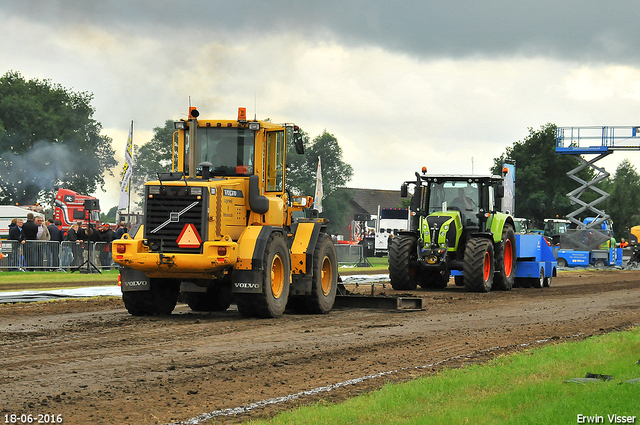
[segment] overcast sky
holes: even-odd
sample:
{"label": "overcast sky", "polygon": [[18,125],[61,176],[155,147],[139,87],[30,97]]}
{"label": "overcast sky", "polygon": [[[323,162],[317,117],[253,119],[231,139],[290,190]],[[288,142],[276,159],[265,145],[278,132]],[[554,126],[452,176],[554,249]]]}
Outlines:
{"label": "overcast sky", "polygon": [[[189,95],[203,118],[235,118],[239,106],[247,107],[248,116],[297,123],[314,138],[325,129],[335,135],[355,173],[348,187],[396,189],[425,164],[432,173],[487,173],[494,159],[533,129],[550,122],[560,126],[613,125],[640,125],[640,2],[636,1],[443,1],[329,1],[307,0],[230,1],[3,0],[0,5],[0,75],[12,69],[27,78],[48,79],[67,88],[94,93],[95,119],[103,124],[104,134],[113,138],[117,159],[122,161],[130,120],[135,121],[134,143],[140,145],[151,139],[153,128],[186,115]],[[106,193],[97,192],[103,211],[117,204],[118,181],[110,179]],[[612,173],[625,156],[637,167],[640,152],[617,152],[601,163]]]}

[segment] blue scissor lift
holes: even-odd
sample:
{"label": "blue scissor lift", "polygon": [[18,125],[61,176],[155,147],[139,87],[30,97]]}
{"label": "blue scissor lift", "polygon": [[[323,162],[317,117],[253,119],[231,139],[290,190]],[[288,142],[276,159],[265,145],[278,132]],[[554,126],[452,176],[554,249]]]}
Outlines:
{"label": "blue scissor lift", "polygon": [[[640,150],[640,126],[594,126],[590,127],[557,127],[556,132],[556,153],[575,155],[581,164],[566,174],[581,185],[567,195],[571,202],[580,205],[578,209],[567,215],[567,219],[576,224],[577,228],[595,228],[599,226],[610,218],[604,211],[594,207],[609,197],[608,193],[595,186],[610,175],[604,168],[596,166],[596,162],[618,150]],[[597,173],[591,181],[586,181],[576,176],[579,172],[588,167],[593,168]],[[591,211],[597,219],[588,224],[582,222],[575,217],[587,210]],[[588,203],[579,198],[589,189],[594,191],[601,196]],[[588,161],[582,155],[597,155],[592,159]]]}

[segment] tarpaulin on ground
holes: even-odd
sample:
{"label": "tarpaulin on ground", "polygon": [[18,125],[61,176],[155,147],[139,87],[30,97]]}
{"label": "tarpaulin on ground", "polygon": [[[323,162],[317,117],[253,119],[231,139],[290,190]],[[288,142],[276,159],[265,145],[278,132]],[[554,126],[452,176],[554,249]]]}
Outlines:
{"label": "tarpaulin on ground", "polygon": [[4,292],[0,292],[0,303],[32,302],[39,301],[45,301],[54,299],[92,297],[97,296],[121,296],[121,290],[119,286],[116,285],[112,286],[87,287],[68,289],[37,291],[26,291]]}

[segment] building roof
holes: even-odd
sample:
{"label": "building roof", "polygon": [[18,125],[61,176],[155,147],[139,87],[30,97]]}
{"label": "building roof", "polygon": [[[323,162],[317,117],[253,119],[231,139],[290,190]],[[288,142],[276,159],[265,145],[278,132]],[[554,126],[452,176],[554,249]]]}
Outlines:
{"label": "building roof", "polygon": [[384,190],[372,189],[350,188],[340,188],[348,194],[351,199],[351,204],[354,212],[358,213],[377,214],[378,205],[384,208],[393,208],[400,207],[402,203],[402,199],[400,196],[400,190]]}

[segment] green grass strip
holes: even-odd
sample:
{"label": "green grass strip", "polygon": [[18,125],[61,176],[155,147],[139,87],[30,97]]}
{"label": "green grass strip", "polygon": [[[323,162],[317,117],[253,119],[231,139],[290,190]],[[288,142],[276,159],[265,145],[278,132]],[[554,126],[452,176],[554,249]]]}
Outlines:
{"label": "green grass strip", "polygon": [[[624,423],[609,420],[608,415],[636,416],[634,423],[640,423],[640,384],[629,384],[624,381],[640,377],[640,365],[636,364],[640,356],[640,328],[629,331],[607,334],[582,341],[551,345],[495,359],[483,365],[475,365],[460,369],[443,370],[436,375],[422,378],[403,384],[389,384],[378,391],[354,398],[339,404],[320,403],[280,414],[270,421],[252,421],[257,424],[457,424],[565,424],[588,423],[586,417],[605,423]],[[613,381],[582,384],[563,382],[571,378],[584,377],[587,372],[614,376]],[[578,415],[586,416],[581,423]]]}
{"label": "green grass strip", "polygon": [[117,284],[119,270],[106,270],[101,273],[81,273],[80,271],[72,272],[22,272],[18,271],[4,272],[0,272],[0,291],[3,284],[30,283],[63,283],[86,282],[93,282],[113,280],[114,284]]}

